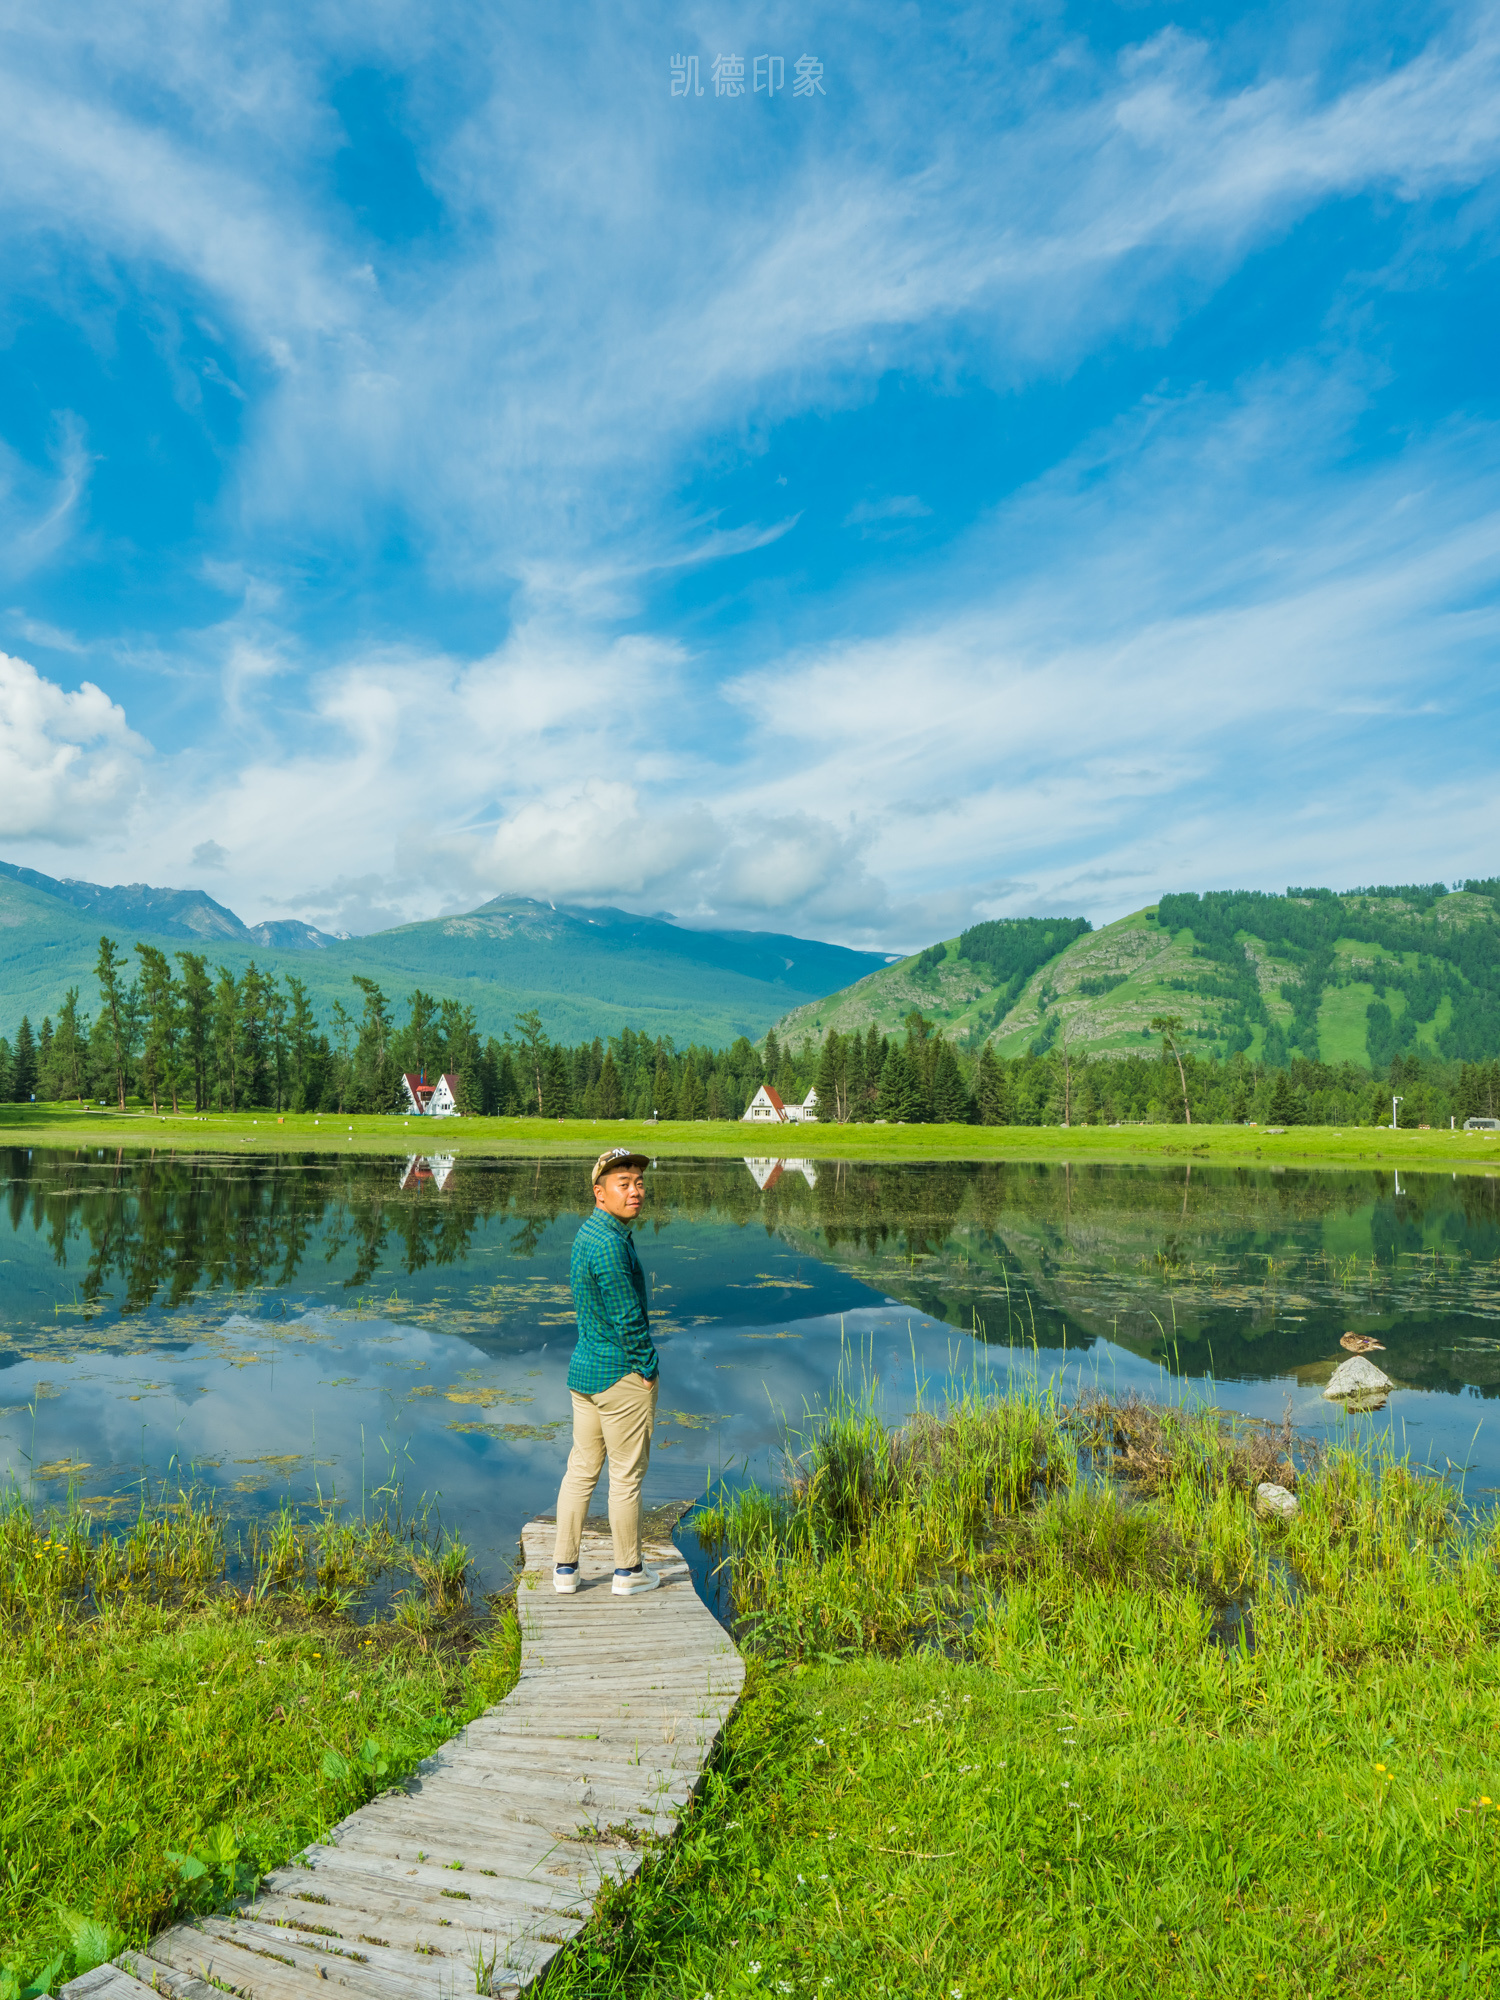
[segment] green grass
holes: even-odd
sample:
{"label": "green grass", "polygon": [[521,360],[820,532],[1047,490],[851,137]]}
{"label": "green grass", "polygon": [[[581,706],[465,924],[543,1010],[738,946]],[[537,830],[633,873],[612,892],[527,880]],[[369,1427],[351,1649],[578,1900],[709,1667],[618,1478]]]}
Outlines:
{"label": "green grass", "polygon": [[[735,1599],[759,1655],[723,1755],[682,1840],[614,1896],[548,1988],[556,1996],[847,1994],[1003,1996],[1413,1995],[1490,1991],[1500,1967],[1497,1933],[1500,1532],[1463,1514],[1452,1489],[1402,1466],[1336,1450],[1310,1466],[1286,1434],[1224,1425],[1213,1412],[975,1399],[893,1436],[866,1410],[843,1407],[793,1444],[787,1488],[743,1495],[703,1519],[731,1563]],[[1274,1470],[1297,1487],[1302,1514],[1291,1524],[1259,1519],[1253,1484]]]}
{"label": "green grass", "polygon": [[353,1153],[397,1157],[421,1151],[477,1155],[569,1156],[589,1161],[607,1145],[635,1145],[655,1157],[733,1157],[765,1155],[874,1161],[993,1160],[1126,1162],[1188,1160],[1250,1165],[1424,1167],[1495,1173],[1500,1170],[1500,1142],[1495,1135],[1373,1127],[1296,1127],[1278,1136],[1254,1127],[1206,1124],[1145,1126],[798,1125],[769,1129],[737,1123],[468,1118],[434,1121],[368,1116],[255,1113],[159,1116],[133,1108],[124,1113],[45,1104],[0,1106],[0,1145],[121,1148],[137,1153]]}
{"label": "green grass", "polygon": [[233,1544],[218,1516],[189,1499],[142,1513],[132,1532],[110,1536],[80,1510],[39,1518],[17,1502],[0,1518],[0,1997],[82,1973],[181,1913],[217,1904],[290,1856],[499,1697],[512,1681],[519,1648],[510,1612],[469,1603],[466,1551],[391,1526],[282,1520]]}

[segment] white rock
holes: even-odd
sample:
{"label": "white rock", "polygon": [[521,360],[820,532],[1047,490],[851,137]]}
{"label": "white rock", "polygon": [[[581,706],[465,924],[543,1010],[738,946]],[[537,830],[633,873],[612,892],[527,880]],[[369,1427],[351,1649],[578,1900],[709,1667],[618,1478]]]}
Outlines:
{"label": "white rock", "polygon": [[1386,1394],[1394,1385],[1382,1371],[1363,1356],[1355,1356],[1339,1365],[1322,1394],[1326,1400],[1341,1400]]}
{"label": "white rock", "polygon": [[1264,1482],[1257,1486],[1256,1499],[1262,1509],[1286,1519],[1294,1519],[1300,1511],[1296,1497],[1287,1489],[1279,1484]]}

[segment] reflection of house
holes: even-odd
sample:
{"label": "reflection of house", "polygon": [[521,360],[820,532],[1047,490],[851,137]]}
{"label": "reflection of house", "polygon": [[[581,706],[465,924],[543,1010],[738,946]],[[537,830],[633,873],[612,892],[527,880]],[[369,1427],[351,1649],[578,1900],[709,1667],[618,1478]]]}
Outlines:
{"label": "reflection of house", "polygon": [[745,1163],[760,1190],[765,1191],[775,1186],[786,1169],[801,1172],[810,1187],[815,1187],[817,1182],[816,1168],[813,1161],[805,1159],[782,1160],[765,1157],[745,1157]]}
{"label": "reflection of house", "polygon": [[757,1091],[743,1115],[744,1122],[817,1122],[817,1092],[812,1088],[800,1104],[786,1105],[774,1088],[763,1084]]}
{"label": "reflection of house", "polygon": [[458,1090],[458,1077],[446,1072],[433,1083],[427,1081],[424,1073],[403,1073],[409,1113],[417,1115],[444,1116],[459,1115],[457,1100]]}
{"label": "reflection of house", "polygon": [[445,1188],[455,1168],[456,1160],[454,1155],[423,1156],[415,1155],[408,1157],[400,1183],[401,1191],[414,1191],[429,1183],[441,1192]]}

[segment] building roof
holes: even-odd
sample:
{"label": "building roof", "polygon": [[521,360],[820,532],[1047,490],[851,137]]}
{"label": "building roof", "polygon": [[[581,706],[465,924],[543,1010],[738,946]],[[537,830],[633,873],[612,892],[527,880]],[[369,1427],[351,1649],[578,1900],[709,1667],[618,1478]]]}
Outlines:
{"label": "building roof", "polygon": [[775,1088],[768,1084],[762,1084],[761,1090],[778,1114],[784,1114],[786,1108],[781,1098]]}

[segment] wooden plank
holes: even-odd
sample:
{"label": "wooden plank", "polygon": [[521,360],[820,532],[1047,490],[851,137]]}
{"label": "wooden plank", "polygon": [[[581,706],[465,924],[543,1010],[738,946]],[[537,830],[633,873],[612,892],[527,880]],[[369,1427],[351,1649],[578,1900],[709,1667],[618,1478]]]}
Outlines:
{"label": "wooden plank", "polygon": [[407,1782],[352,1814],[292,1867],[275,1871],[239,1913],[172,1927],[140,1952],[71,1984],[59,2000],[220,2000],[225,1989],[247,2000],[329,2000],[330,1985],[359,2000],[452,2000],[476,1983],[476,1963],[494,1964],[494,1995],[517,1996],[534,1984],[561,1945],[587,1922],[600,1886],[635,1875],[643,1851],[603,1833],[627,1825],[638,1838],[673,1834],[744,1683],[744,1665],[731,1640],[697,1596],[688,1567],[672,1545],[651,1540],[644,1558],[663,1571],[663,1587],[639,1598],[616,1598],[610,1589],[614,1553],[609,1535],[589,1529],[580,1548],[581,1591],[565,1598],[548,1586],[555,1525],[533,1520],[522,1531],[526,1570],[517,1606],[523,1641],[520,1677],[509,1696],[425,1761]]}
{"label": "wooden plank", "polygon": [[388,1794],[365,1810],[397,1810],[408,1800],[427,1810],[440,1809],[450,1793],[461,1806],[469,1793],[482,1793],[488,1798],[509,1795],[521,1802],[575,1787],[619,1789],[661,1780],[691,1783],[701,1762],[696,1757],[679,1764],[674,1756],[675,1744],[652,1745],[636,1758],[621,1752],[614,1758],[585,1761],[573,1757],[555,1763],[524,1745],[517,1746],[502,1765],[489,1760],[458,1763],[413,1783],[399,1793]]}
{"label": "wooden plank", "polygon": [[[632,1755],[632,1745],[566,1742],[558,1745],[520,1736],[504,1743],[504,1762],[491,1755],[464,1755],[444,1764],[440,1771],[428,1773],[404,1795],[417,1797],[438,1793],[450,1785],[489,1791],[508,1782],[545,1774],[556,1774],[581,1783],[603,1782],[620,1783],[638,1777],[643,1770],[664,1772],[692,1783],[703,1764],[695,1746],[682,1740],[654,1745],[645,1756]],[[552,1763],[552,1753],[558,1748],[571,1753],[584,1747],[602,1753],[585,1759],[569,1755],[566,1762]]]}
{"label": "wooden plank", "polygon": [[119,1956],[119,1965],[147,1985],[154,1994],[167,1996],[167,2000],[222,2000],[221,1991],[194,1977],[176,1970],[145,1954],[126,1949]]}
{"label": "wooden plank", "polygon": [[[396,1954],[363,1944],[357,1946],[292,1932],[249,1918],[205,1916],[198,1921],[203,1934],[239,1957],[239,1963],[265,1958],[324,1984],[343,1987],[370,2000],[405,2000],[415,1991],[451,1997],[453,1990],[453,1968],[415,1953]],[[400,1964],[391,1963],[399,1955]]]}
{"label": "wooden plank", "polygon": [[576,1890],[571,1904],[554,1907],[538,1905],[534,1911],[521,1911],[513,1902],[487,1919],[462,1903],[450,1903],[451,1916],[425,1911],[410,1917],[388,1903],[380,1909],[348,1909],[341,1899],[312,1904],[295,1897],[259,1895],[243,1914],[295,1934],[331,1938],[357,1950],[385,1949],[399,1956],[414,1954],[467,1963],[473,1954],[473,1940],[489,1936],[509,1937],[520,1934],[532,1917],[547,1917],[548,1927],[585,1922],[592,1906],[592,1889]]}
{"label": "wooden plank", "polygon": [[[404,1861],[367,1851],[344,1854],[331,1849],[322,1856],[318,1867],[303,1878],[314,1888],[326,1881],[331,1897],[357,1900],[361,1908],[368,1899],[384,1895],[374,1906],[446,1911],[455,1905],[452,1895],[413,1875],[431,1875],[431,1869],[410,1870]],[[506,1910],[531,1909],[531,1898],[553,1881],[570,1888],[581,1872],[570,1854],[560,1859],[558,1848],[544,1848],[528,1873],[519,1872],[519,1865],[509,1873],[490,1876],[466,1869],[467,1907],[479,1910],[491,1925]],[[640,1857],[637,1849],[601,1844],[591,1850],[591,1868],[601,1882],[635,1873]],[[282,1881],[291,1872],[283,1870],[266,1879],[280,1893],[296,1893]]]}
{"label": "wooden plank", "polygon": [[130,1972],[106,1962],[60,1987],[57,2000],[151,2000],[150,1988]]}
{"label": "wooden plank", "polygon": [[163,1966],[186,1975],[212,1993],[225,1988],[250,2000],[326,2000],[326,1987],[315,1975],[309,1976],[272,1959],[252,1960],[247,1964],[245,1953],[227,1951],[217,1940],[206,1937],[190,1926],[178,1925],[152,1939],[149,1957]]}
{"label": "wooden plank", "polygon": [[[450,1851],[467,1843],[462,1828],[440,1821],[434,1833],[412,1822],[383,1826],[361,1820],[337,1843],[323,1843],[306,1851],[314,1871],[336,1856],[381,1854],[396,1872],[438,1892],[454,1886],[453,1876],[464,1871],[485,1881],[532,1870],[539,1863],[574,1855],[579,1848],[597,1846],[593,1836],[579,1836],[571,1827],[560,1831],[542,1825],[533,1819],[518,1819],[492,1829],[483,1839],[487,1854],[467,1855]],[[357,1864],[361,1869],[371,1865],[363,1858]],[[450,1866],[454,1862],[463,1863],[463,1871]],[[433,1843],[442,1840],[442,1850]]]}
{"label": "wooden plank", "polygon": [[[519,1802],[545,1798],[572,1788],[625,1788],[664,1776],[673,1781],[695,1776],[700,1759],[679,1765],[673,1754],[676,1745],[660,1743],[644,1747],[639,1758],[621,1752],[614,1758],[585,1761],[571,1756],[564,1762],[537,1756],[529,1746],[517,1746],[502,1764],[492,1760],[457,1763],[441,1771],[411,1782],[399,1792],[387,1793],[360,1811],[382,1815],[401,1810],[409,1800],[421,1811],[441,1810],[450,1793],[456,1805],[462,1805],[469,1793],[482,1792],[489,1798],[510,1794]],[[335,1835],[354,1819],[353,1815],[333,1830]]]}

